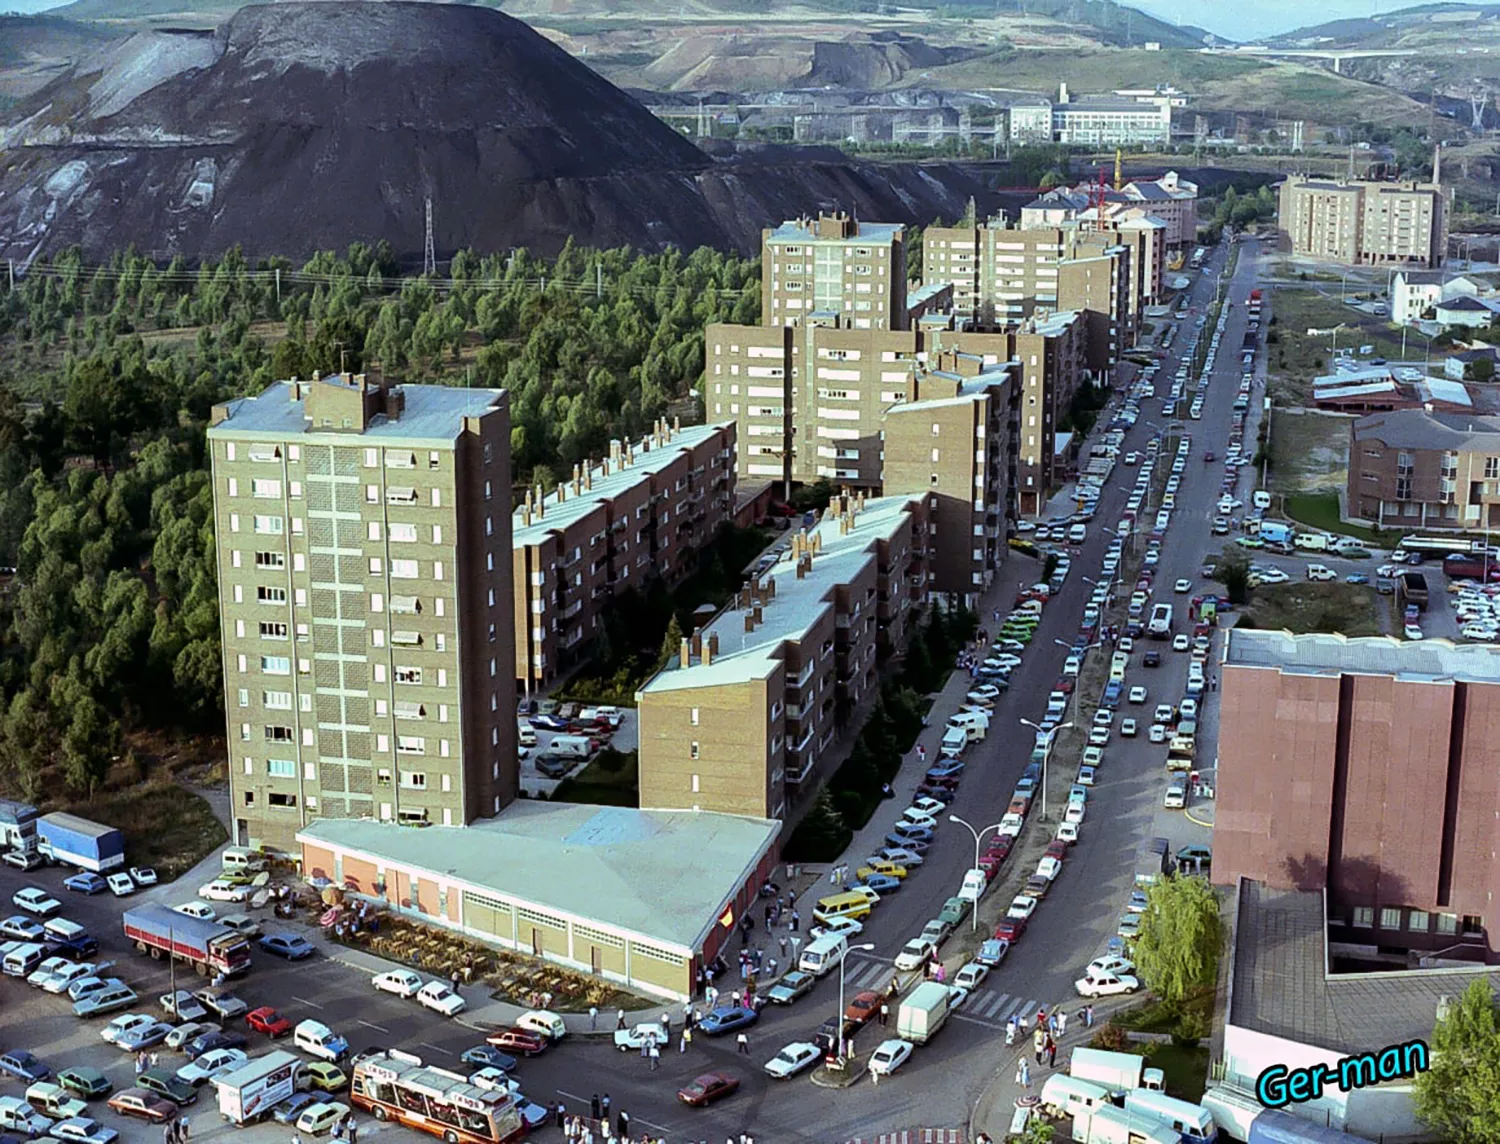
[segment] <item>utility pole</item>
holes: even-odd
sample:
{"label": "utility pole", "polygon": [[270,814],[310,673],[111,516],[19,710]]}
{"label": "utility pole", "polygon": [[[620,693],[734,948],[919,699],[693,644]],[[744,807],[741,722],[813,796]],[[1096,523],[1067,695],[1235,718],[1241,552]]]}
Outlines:
{"label": "utility pole", "polygon": [[278,266],[275,270],[275,289],[277,305],[280,306],[281,302],[281,292],[280,269]]}
{"label": "utility pole", "polygon": [[596,261],[596,299],[602,299],[602,264]]}
{"label": "utility pole", "polygon": [[431,276],[435,275],[435,250],[433,224],[432,200],[430,195],[425,198],[425,236],[424,259],[424,275]]}

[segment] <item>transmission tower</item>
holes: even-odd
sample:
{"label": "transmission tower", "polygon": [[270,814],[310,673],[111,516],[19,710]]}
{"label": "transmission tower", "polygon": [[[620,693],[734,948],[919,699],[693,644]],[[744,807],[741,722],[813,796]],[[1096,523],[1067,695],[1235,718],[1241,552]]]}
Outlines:
{"label": "transmission tower", "polygon": [[432,199],[429,194],[425,199],[425,235],[424,258],[424,274],[430,276],[435,275],[436,266],[433,221]]}

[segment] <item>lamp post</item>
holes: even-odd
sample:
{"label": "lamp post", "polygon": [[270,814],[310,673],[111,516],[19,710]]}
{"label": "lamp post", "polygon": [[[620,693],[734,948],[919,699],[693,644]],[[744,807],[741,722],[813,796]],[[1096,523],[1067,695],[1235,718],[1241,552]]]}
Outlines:
{"label": "lamp post", "polygon": [[[975,854],[974,869],[980,869],[980,846],[982,837],[990,831],[997,831],[1001,828],[999,823],[979,829],[974,828],[970,823],[958,816],[950,814],[948,817],[950,821],[961,825],[970,831],[974,838],[975,846]],[[977,931],[977,900],[971,905],[971,932]]]}
{"label": "lamp post", "polygon": [[[1047,779],[1050,756],[1057,734],[1063,729],[1073,727],[1074,723],[1069,721],[1047,731],[1038,724],[1022,717],[1018,722],[1032,728],[1039,733],[1047,736],[1042,761],[1042,776],[1039,821],[1047,822]],[[1077,688],[1075,683],[1074,692]]]}
{"label": "lamp post", "polygon": [[874,942],[852,945],[847,945],[840,957],[839,966],[839,996],[836,1025],[837,1056],[841,1063],[843,1059],[845,1007],[845,966],[848,953],[856,950],[869,951],[875,948]]}

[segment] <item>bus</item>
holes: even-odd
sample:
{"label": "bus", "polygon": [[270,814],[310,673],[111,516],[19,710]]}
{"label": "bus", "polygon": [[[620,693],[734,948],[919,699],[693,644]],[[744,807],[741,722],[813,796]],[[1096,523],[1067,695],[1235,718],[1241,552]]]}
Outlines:
{"label": "bus", "polygon": [[[1410,562],[1417,563],[1425,559],[1441,559],[1451,554],[1483,556],[1489,547],[1484,539],[1471,537],[1456,533],[1449,536],[1427,536],[1415,535],[1404,537],[1400,542],[1396,551],[1397,562],[1414,557]],[[1496,554],[1496,549],[1490,548],[1492,559]]]}
{"label": "bus", "polygon": [[393,1050],[376,1053],[355,1063],[349,1100],[353,1106],[370,1112],[377,1120],[387,1121],[442,1137],[447,1144],[503,1144],[523,1138],[527,1129],[513,1094],[479,1087],[460,1074],[424,1065],[419,1057]]}

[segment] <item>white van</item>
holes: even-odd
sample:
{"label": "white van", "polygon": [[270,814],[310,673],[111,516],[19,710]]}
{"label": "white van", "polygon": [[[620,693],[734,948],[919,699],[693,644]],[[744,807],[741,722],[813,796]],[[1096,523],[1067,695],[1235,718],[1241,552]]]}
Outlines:
{"label": "white van", "polygon": [[221,857],[221,868],[223,872],[235,874],[252,874],[265,870],[269,864],[267,856],[259,850],[246,847],[232,847],[226,848]]}
{"label": "white van", "polygon": [[1293,543],[1295,548],[1312,551],[1326,551],[1329,547],[1329,541],[1327,536],[1320,533],[1297,533],[1294,537]]}
{"label": "white van", "polygon": [[988,731],[989,720],[983,713],[976,711],[959,711],[950,717],[945,733],[945,741],[948,731],[956,729],[964,731],[967,742],[976,742],[982,740]]}
{"label": "white van", "polygon": [[561,1040],[567,1034],[567,1028],[563,1018],[559,1014],[546,1010],[529,1010],[515,1020],[515,1026],[543,1035],[553,1041]]}
{"label": "white van", "polygon": [[588,759],[593,753],[593,742],[589,737],[572,735],[556,735],[550,740],[548,749],[551,753],[565,758],[580,759]]}
{"label": "white van", "polygon": [[1104,1086],[1061,1073],[1057,1073],[1048,1077],[1041,1090],[1041,1104],[1044,1109],[1059,1118],[1069,1118],[1080,1112],[1086,1112],[1111,1104],[1110,1093]]}
{"label": "white van", "polygon": [[1154,638],[1165,639],[1171,635],[1173,616],[1173,606],[1168,603],[1156,604],[1152,612],[1148,628],[1149,634]]}
{"label": "white van", "polygon": [[972,902],[978,902],[988,888],[989,881],[983,869],[975,868],[966,872],[962,885],[957,896]]}
{"label": "white van", "polygon": [[338,1036],[327,1026],[317,1021],[308,1019],[300,1022],[296,1027],[293,1034],[293,1042],[296,1047],[315,1057],[337,1063],[349,1055],[349,1046],[343,1038]]}
{"label": "white van", "polygon": [[5,975],[23,977],[29,975],[44,960],[45,952],[42,946],[34,943],[24,943],[6,953],[0,965]]}
{"label": "white van", "polygon": [[525,747],[532,748],[536,747],[538,742],[537,735],[535,729],[528,724],[519,724],[518,727],[517,739],[518,745]]}
{"label": "white van", "polygon": [[40,1114],[25,1101],[16,1096],[0,1096],[0,1128],[18,1131],[29,1137],[38,1137],[49,1131],[52,1125],[50,1120]]}
{"label": "white van", "polygon": [[940,746],[940,753],[941,757],[956,759],[961,756],[969,741],[968,731],[962,728],[951,726],[946,728]]}
{"label": "white van", "polygon": [[64,918],[54,918],[48,920],[44,925],[44,933],[51,939],[65,942],[83,938],[87,936],[87,929],[78,923]]}
{"label": "white van", "polygon": [[1255,490],[1252,494],[1252,504],[1254,508],[1265,510],[1269,509],[1272,503],[1271,494],[1265,490]]}
{"label": "white van", "polygon": [[847,939],[841,935],[827,934],[813,941],[801,952],[798,963],[798,970],[820,978],[837,966],[847,950]]}

